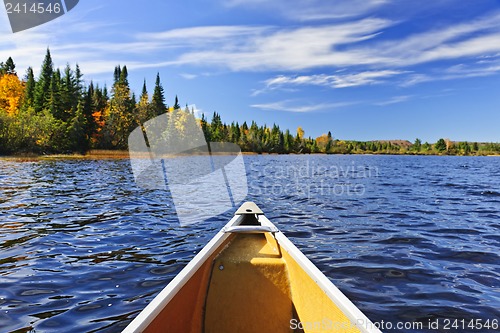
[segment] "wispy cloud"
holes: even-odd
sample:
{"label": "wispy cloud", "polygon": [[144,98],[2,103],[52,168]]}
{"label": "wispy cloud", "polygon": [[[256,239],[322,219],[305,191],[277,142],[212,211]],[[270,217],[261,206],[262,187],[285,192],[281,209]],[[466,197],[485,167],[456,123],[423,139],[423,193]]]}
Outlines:
{"label": "wispy cloud", "polygon": [[400,39],[387,40],[361,48],[366,52],[371,52],[377,55],[379,59],[384,59],[394,66],[407,66],[441,60],[452,59],[458,59],[466,57],[485,55],[500,52],[500,27],[498,23],[500,20],[500,13],[495,13],[471,21],[413,34]]}
{"label": "wispy cloud", "polygon": [[374,105],[381,106],[385,106],[400,103],[410,100],[413,97],[409,95],[404,95],[402,96],[395,96],[388,100],[374,103]]}
{"label": "wispy cloud", "polygon": [[[102,24],[95,22],[65,25],[70,28],[61,29],[56,23],[49,23],[39,28],[15,34],[8,33],[0,34],[0,60],[12,56],[20,68],[40,64],[47,45],[53,50],[54,62],[59,66],[64,66],[69,59],[77,59],[85,73],[92,75],[107,74],[117,63],[126,64],[132,68],[157,68],[175,66],[187,66],[184,73],[196,72],[192,67],[229,70],[234,72],[251,71],[277,71],[284,74],[265,81],[266,89],[281,89],[308,85],[338,88],[355,87],[382,83],[392,79],[397,84],[405,87],[433,80],[490,75],[499,72],[497,63],[485,63],[500,52],[500,13],[495,13],[466,22],[436,29],[425,30],[402,37],[387,37],[385,31],[395,27],[399,22],[375,17],[359,18],[358,14],[388,3],[381,0],[362,0],[345,1],[327,5],[318,0],[297,0],[290,10],[287,15],[291,15],[296,10],[303,18],[332,14],[347,15],[349,19],[330,21],[326,24],[301,26],[267,26],[239,25],[200,26],[153,32],[141,32],[125,36],[117,41],[104,41],[92,31],[102,31]],[[437,62],[445,60],[463,61],[469,65],[481,56],[482,65],[477,64],[458,73],[445,72],[446,68]],[[271,6],[270,1],[250,0],[233,0],[226,2],[229,6]],[[86,39],[79,43],[63,40],[63,35],[69,32],[77,34],[76,29],[84,30]],[[436,63],[436,71],[418,73],[411,67],[430,62]],[[276,5],[292,7],[287,1],[279,0]],[[317,68],[334,74],[316,74]],[[308,73],[294,77],[288,73]],[[253,95],[258,95],[263,90],[256,90]],[[6,28],[5,16],[1,27]],[[183,78],[194,78],[189,73]]]}
{"label": "wispy cloud", "polygon": [[338,108],[350,106],[357,103],[351,102],[325,103],[311,104],[300,104],[300,102],[292,100],[285,100],[281,101],[261,104],[254,104],[250,107],[271,111],[279,111],[299,113],[304,113],[325,110],[337,109]]}
{"label": "wispy cloud", "polygon": [[[217,66],[234,71],[262,71],[269,70],[292,71],[310,70],[321,67],[343,68],[365,66],[367,74],[375,68],[373,72],[382,71],[381,67],[400,68],[436,61],[481,56],[500,52],[500,27],[497,23],[500,19],[500,14],[494,14],[471,22],[459,24],[438,30],[426,31],[396,39],[381,38],[383,31],[398,23],[387,19],[369,18],[348,22],[295,28],[247,26],[200,27],[185,29],[178,29],[160,33],[138,35],[139,39],[160,44],[160,48],[178,46],[181,42],[185,50],[176,58],[170,63],[180,65]],[[339,82],[338,86],[358,84],[347,76],[345,83]]]}
{"label": "wispy cloud", "polygon": [[275,0],[271,1],[265,0],[224,0],[225,5],[229,7],[243,7],[252,9],[269,10],[282,16],[292,20],[303,21],[312,21],[338,19],[342,19],[356,17],[372,12],[376,9],[390,2],[386,0],[360,0],[338,1],[310,0]]}
{"label": "wispy cloud", "polygon": [[188,80],[192,80],[198,77],[198,75],[189,73],[181,73],[180,76],[185,79]]}
{"label": "wispy cloud", "polygon": [[415,73],[409,75],[404,78],[400,84],[403,87],[410,87],[424,82],[441,81],[461,79],[479,77],[483,77],[500,74],[500,59],[485,62],[483,61],[479,61],[475,63],[454,65],[434,72],[425,74]]}
{"label": "wispy cloud", "polygon": [[290,76],[280,75],[265,81],[266,88],[271,90],[288,86],[314,85],[317,86],[325,86],[333,88],[342,88],[366,85],[383,83],[385,78],[387,78],[405,73],[404,71],[394,70],[381,70],[379,71],[367,71],[355,73],[327,75],[325,74],[320,74],[296,76]]}

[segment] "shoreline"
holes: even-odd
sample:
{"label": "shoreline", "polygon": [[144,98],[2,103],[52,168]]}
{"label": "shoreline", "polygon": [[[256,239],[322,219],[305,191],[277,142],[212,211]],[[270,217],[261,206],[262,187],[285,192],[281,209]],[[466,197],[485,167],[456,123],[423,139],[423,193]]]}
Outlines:
{"label": "shoreline", "polygon": [[[104,150],[94,149],[96,150],[91,150],[85,154],[72,153],[68,154],[47,154],[47,155],[31,153],[26,153],[7,155],[0,155],[0,159],[10,160],[8,159],[28,161],[49,160],[95,160],[130,159],[130,153],[126,150]],[[500,154],[479,154],[469,155],[449,154],[415,153],[416,152],[408,153],[368,153],[356,152],[348,154],[336,153],[302,153],[292,153],[284,154],[272,153],[242,152],[240,153],[245,156],[262,155],[313,155],[340,155],[344,156],[353,155],[392,156],[451,156],[474,157],[500,157]],[[144,158],[149,158],[149,156],[144,156]],[[221,156],[226,154],[217,154]],[[196,155],[187,155],[191,157]],[[199,154],[200,156],[204,154]]]}

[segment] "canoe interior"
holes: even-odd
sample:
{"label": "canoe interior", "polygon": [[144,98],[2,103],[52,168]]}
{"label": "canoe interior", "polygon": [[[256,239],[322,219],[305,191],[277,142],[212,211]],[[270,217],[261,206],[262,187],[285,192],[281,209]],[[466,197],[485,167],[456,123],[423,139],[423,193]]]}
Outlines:
{"label": "canoe interior", "polygon": [[[360,332],[314,281],[274,238],[271,234],[232,234],[197,271],[155,318],[144,332],[188,332],[192,333],[259,332]],[[298,322],[302,323],[303,329],[297,327]]]}

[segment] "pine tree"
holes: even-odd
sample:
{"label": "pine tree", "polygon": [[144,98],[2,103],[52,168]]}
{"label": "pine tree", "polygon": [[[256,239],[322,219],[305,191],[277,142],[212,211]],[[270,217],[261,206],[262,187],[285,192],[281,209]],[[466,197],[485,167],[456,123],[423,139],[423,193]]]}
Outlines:
{"label": "pine tree", "polygon": [[79,101],[83,96],[84,91],[83,90],[83,75],[78,64],[76,64],[75,73],[75,86],[78,93],[77,97],[78,97]]}
{"label": "pine tree", "polygon": [[441,139],[438,140],[434,146],[434,149],[438,151],[439,152],[443,152],[447,148],[445,140],[441,138]]}
{"label": "pine tree", "polygon": [[327,135],[327,142],[325,148],[325,153],[329,154],[330,152],[331,154],[331,148],[333,144],[332,135],[330,131],[329,131]]}
{"label": "pine tree", "polygon": [[87,147],[90,140],[97,130],[97,125],[94,119],[93,115],[96,109],[95,101],[94,97],[95,93],[93,82],[91,81],[89,86],[85,94],[83,99],[82,116],[85,121],[83,128],[83,132],[85,136],[87,143]]}
{"label": "pine tree", "polygon": [[115,67],[114,72],[114,84],[117,84],[119,82],[121,74],[121,66],[119,65]]}
{"label": "pine tree", "polygon": [[50,91],[51,82],[54,71],[53,66],[51,55],[49,49],[47,49],[46,55],[43,63],[40,75],[35,87],[34,100],[34,108],[36,112],[40,112],[44,109],[47,109],[49,105]]}
{"label": "pine tree", "polygon": [[49,97],[48,108],[50,112],[54,118],[59,120],[66,121],[68,118],[62,103],[61,92],[61,74],[58,68],[52,76],[49,89],[50,91]]}
{"label": "pine tree", "polygon": [[154,90],[151,103],[152,112],[156,115],[164,114],[167,110],[165,103],[164,91],[160,81],[160,78],[159,73],[157,73]]}
{"label": "pine tree", "polygon": [[144,80],[142,91],[139,100],[137,107],[139,124],[142,124],[153,117],[151,113],[151,109],[149,100],[149,96],[147,90],[146,84],[146,80]]}
{"label": "pine tree", "polygon": [[114,83],[113,90],[113,95],[110,101],[109,107],[109,111],[105,118],[104,139],[105,148],[117,148],[121,149],[126,148],[126,144],[128,136],[135,124],[135,106],[132,99],[130,88],[128,84],[128,75],[125,65],[122,69],[119,68],[115,68],[115,73],[120,73],[119,80]]}
{"label": "pine tree", "polygon": [[15,66],[16,67],[12,58],[10,57],[9,57],[6,62],[4,66],[4,67],[6,74],[18,75],[17,74],[15,70]]}
{"label": "pine tree", "polygon": [[207,121],[204,114],[202,112],[200,122],[201,128],[204,134],[205,138],[205,140],[208,142],[212,142],[211,136],[210,133],[210,126]]}
{"label": "pine tree", "polygon": [[413,148],[414,151],[420,152],[422,147],[422,145],[421,140],[417,138],[414,143],[412,148]]}
{"label": "pine tree", "polygon": [[176,111],[177,110],[181,108],[179,104],[177,94],[175,97],[175,102],[173,107]]}
{"label": "pine tree", "polygon": [[74,116],[71,121],[69,128],[69,136],[71,140],[71,148],[73,151],[77,151],[83,154],[89,149],[89,142],[88,137],[85,132],[87,127],[87,122],[84,113],[84,107],[82,103],[78,103]]}
{"label": "pine tree", "polygon": [[123,67],[120,72],[119,81],[119,83],[125,86],[129,86],[128,77],[128,71],[126,66],[123,66]]}
{"label": "pine tree", "polygon": [[223,141],[224,133],[223,126],[220,115],[216,112],[214,112],[212,119],[212,121],[210,125],[211,141],[215,142],[219,142]]}
{"label": "pine tree", "polygon": [[35,87],[36,84],[32,67],[28,67],[25,81],[26,81],[25,87],[24,102],[25,107],[32,106],[34,101]]}

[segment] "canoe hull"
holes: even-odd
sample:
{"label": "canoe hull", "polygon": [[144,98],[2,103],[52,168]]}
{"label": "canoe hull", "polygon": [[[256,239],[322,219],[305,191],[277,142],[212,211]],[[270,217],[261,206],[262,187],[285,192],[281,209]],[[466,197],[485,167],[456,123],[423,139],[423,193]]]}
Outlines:
{"label": "canoe hull", "polygon": [[[245,219],[245,215],[236,215],[156,298],[152,301],[123,332],[188,332],[192,333],[253,332],[380,332],[354,304],[346,297],[280,232],[244,233],[223,231],[238,227]],[[263,215],[257,215],[258,222],[262,227],[277,230],[273,224]]]}

